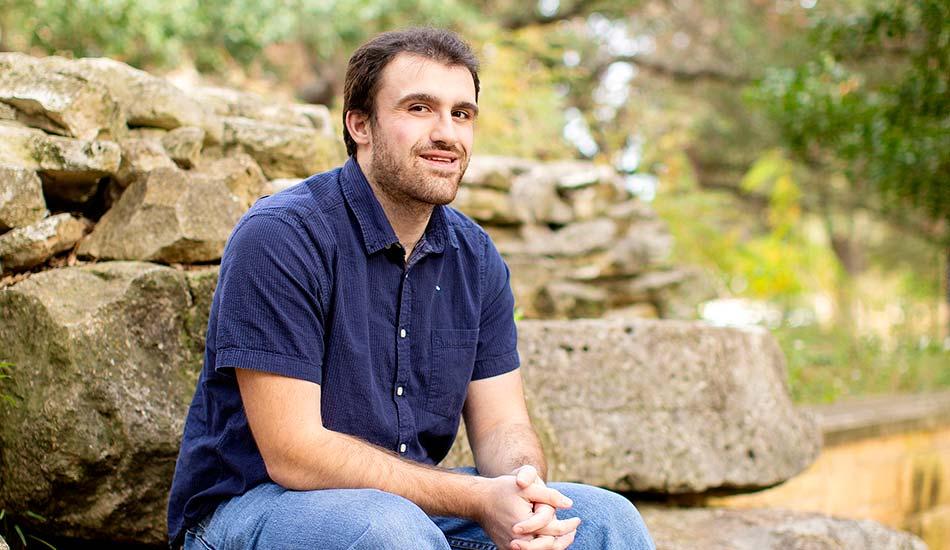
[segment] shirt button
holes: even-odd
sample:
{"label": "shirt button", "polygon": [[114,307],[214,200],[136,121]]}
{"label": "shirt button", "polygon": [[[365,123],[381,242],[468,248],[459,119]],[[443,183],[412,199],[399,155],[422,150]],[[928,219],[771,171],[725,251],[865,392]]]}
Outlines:
{"label": "shirt button", "polygon": [[401,386],[400,386],[396,388],[396,392],[397,396],[402,396],[404,392],[404,388]]}
{"label": "shirt button", "polygon": [[405,338],[407,334],[407,332],[404,328],[400,330],[400,336],[401,338]]}
{"label": "shirt button", "polygon": [[404,443],[402,443],[399,448],[400,453],[405,453],[407,448],[406,444]]}

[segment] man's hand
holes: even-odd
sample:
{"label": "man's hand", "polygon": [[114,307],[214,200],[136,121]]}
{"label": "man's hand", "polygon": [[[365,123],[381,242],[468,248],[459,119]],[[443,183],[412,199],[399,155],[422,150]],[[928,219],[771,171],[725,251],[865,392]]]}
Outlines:
{"label": "man's hand", "polygon": [[482,509],[477,519],[491,540],[502,550],[523,550],[539,548],[565,548],[568,543],[557,546],[551,545],[558,542],[554,536],[543,535],[547,540],[539,538],[523,540],[525,533],[516,533],[514,529],[515,525],[531,518],[536,504],[544,504],[551,508],[569,508],[572,504],[569,499],[555,490],[536,483],[528,483],[525,487],[518,483],[515,475],[504,475],[494,478],[483,478],[485,490]]}
{"label": "man's hand", "polygon": [[[515,525],[513,530],[520,538],[513,540],[512,549],[519,550],[552,549],[562,550],[566,548],[573,542],[576,535],[576,530],[581,522],[581,518],[573,518],[565,520],[557,520],[555,513],[555,508],[547,503],[535,502],[533,506],[533,515]],[[534,466],[526,465],[515,470],[512,474],[516,476],[516,484],[523,489],[531,486],[546,487]]]}

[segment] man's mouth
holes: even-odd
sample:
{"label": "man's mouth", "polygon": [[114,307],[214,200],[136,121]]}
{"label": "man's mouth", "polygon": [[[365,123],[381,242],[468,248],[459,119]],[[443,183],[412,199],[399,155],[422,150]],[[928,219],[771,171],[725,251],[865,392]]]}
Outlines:
{"label": "man's mouth", "polygon": [[457,165],[459,158],[457,154],[445,152],[429,152],[418,155],[431,165],[441,168],[453,168]]}

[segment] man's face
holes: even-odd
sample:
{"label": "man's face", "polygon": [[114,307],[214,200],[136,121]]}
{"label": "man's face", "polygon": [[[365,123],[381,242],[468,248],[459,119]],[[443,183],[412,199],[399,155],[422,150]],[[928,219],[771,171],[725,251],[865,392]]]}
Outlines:
{"label": "man's face", "polygon": [[399,54],[384,68],[375,102],[375,116],[370,119],[370,178],[395,200],[435,205],[446,204],[454,200],[460,181],[469,161],[474,135],[474,125],[477,112],[475,90],[472,74],[463,66],[451,66],[410,54]]}

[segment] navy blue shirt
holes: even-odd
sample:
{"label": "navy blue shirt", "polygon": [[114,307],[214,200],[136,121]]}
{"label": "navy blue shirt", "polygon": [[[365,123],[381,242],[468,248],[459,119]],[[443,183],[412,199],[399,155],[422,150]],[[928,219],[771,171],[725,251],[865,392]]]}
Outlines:
{"label": "navy blue shirt", "polygon": [[237,367],[270,372],[321,384],[321,420],[328,429],[352,435],[421,463],[436,464],[445,457],[455,438],[469,381],[509,372],[519,366],[508,269],[483,228],[450,207],[435,207],[425,232],[408,262],[393,230],[357,162],[351,157],[343,167],[316,175],[287,190],[258,201],[236,225],[225,248],[210,313],[204,364],[188,414],[169,500],[168,521],[170,540],[174,545],[188,528],[213,510],[222,501],[270,479],[250,431],[233,370]]}

